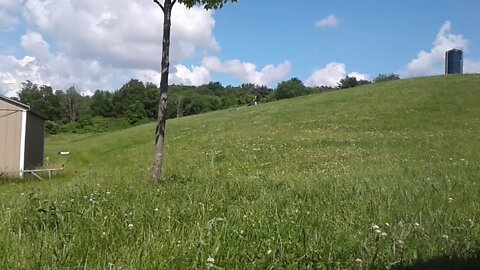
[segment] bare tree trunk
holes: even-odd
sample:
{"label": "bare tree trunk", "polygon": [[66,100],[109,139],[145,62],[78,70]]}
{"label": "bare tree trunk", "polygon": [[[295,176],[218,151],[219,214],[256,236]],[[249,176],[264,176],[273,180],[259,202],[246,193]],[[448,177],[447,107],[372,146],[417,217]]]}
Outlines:
{"label": "bare tree trunk", "polygon": [[164,140],[167,111],[167,96],[168,86],[169,64],[170,31],[171,25],[171,16],[172,8],[175,2],[171,0],[165,0],[163,5],[156,0],[153,1],[158,4],[163,11],[164,15],[162,53],[161,71],[160,92],[160,96],[157,121],[155,144],[155,152],[152,173],[152,181],[154,184],[158,184],[161,174],[163,160]]}

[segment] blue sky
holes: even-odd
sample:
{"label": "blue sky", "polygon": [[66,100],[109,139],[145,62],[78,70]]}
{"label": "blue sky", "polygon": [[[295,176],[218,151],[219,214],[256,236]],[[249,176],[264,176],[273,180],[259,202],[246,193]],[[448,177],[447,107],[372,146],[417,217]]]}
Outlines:
{"label": "blue sky", "polygon": [[[316,69],[324,66],[330,62],[341,62],[346,64],[348,69],[369,74],[371,78],[381,73],[400,73],[413,58],[422,50],[429,51],[437,34],[446,21],[450,21],[452,25],[452,33],[463,35],[469,42],[469,49],[464,56],[480,62],[480,17],[472,10],[480,10],[480,1],[468,0],[404,0],[384,1],[374,0],[362,1],[340,0],[310,1],[276,1],[276,6],[267,1],[243,0],[216,13],[216,36],[222,47],[221,58],[238,58],[264,65],[288,59],[292,62],[292,71],[290,75],[305,79]],[[315,22],[333,14],[338,20],[338,25],[334,27],[315,28]]]}
{"label": "blue sky", "polygon": [[[443,52],[454,47],[465,49],[465,72],[480,73],[480,17],[475,14],[480,8],[480,1],[474,0],[356,0],[312,0],[308,1],[278,0],[240,0],[235,4],[228,4],[223,9],[212,12],[197,7],[189,10],[178,4],[173,13],[171,75],[171,83],[197,85],[214,81],[233,85],[248,82],[274,87],[281,81],[296,77],[309,86],[334,85],[346,75],[369,80],[382,73],[399,73],[403,78],[443,74]],[[23,81],[27,80],[61,89],[74,85],[81,91],[88,94],[98,89],[115,90],[131,78],[159,83],[162,12],[149,0],[82,0],[0,0],[0,94],[13,96]]]}

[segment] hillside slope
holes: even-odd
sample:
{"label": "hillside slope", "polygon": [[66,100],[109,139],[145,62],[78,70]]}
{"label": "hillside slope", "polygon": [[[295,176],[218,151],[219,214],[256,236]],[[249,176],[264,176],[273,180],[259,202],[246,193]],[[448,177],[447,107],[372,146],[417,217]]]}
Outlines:
{"label": "hillside slope", "polygon": [[[0,251],[9,255],[0,259],[1,268],[31,268],[41,265],[54,268],[138,268],[165,269],[205,268],[212,265],[226,269],[279,268],[361,268],[403,266],[444,256],[445,266],[450,262],[472,258],[477,261],[480,244],[480,200],[478,196],[480,189],[480,75],[461,75],[411,79],[389,82],[230,110],[171,120],[167,124],[164,177],[161,186],[154,188],[149,184],[153,147],[153,123],[106,134],[51,137],[47,139],[48,167],[66,165],[67,173],[51,181],[0,185],[0,214],[4,221],[0,228]],[[71,151],[70,157],[58,157],[57,151]],[[21,260],[23,255],[35,258],[30,261]]]}
{"label": "hillside slope", "polygon": [[[470,160],[477,156],[478,129],[480,125],[480,76],[476,75],[423,78],[386,83],[281,101],[254,107],[245,107],[238,110],[222,111],[172,120],[167,123],[166,146],[166,174],[175,173],[178,167],[198,167],[204,162],[224,169],[247,163],[250,170],[258,172],[279,173],[287,164],[292,174],[304,173],[301,167],[310,167],[309,173],[324,172],[335,161],[348,162],[343,164],[363,168],[362,162],[369,164],[377,159],[384,161],[382,168],[386,165],[396,166],[410,155],[415,154],[418,161],[435,163],[448,161],[455,156]],[[77,170],[91,166],[127,167],[147,169],[151,162],[154,125],[149,124],[130,129],[100,135],[59,138],[50,138],[47,153],[51,162],[58,163],[55,153],[61,150],[73,152],[66,164]],[[233,175],[251,175],[246,171],[238,171]],[[387,161],[381,152],[389,152]]]}

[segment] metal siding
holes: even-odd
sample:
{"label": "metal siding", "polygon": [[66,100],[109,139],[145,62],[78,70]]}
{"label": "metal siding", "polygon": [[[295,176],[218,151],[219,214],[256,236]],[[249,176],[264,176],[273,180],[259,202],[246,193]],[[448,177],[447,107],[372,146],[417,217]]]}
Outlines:
{"label": "metal siding", "polygon": [[17,172],[19,167],[20,153],[21,130],[22,124],[22,113],[23,109],[1,100],[0,101],[0,172]]}
{"label": "metal siding", "polygon": [[460,50],[456,49],[452,49],[452,50],[446,52],[445,63],[445,73],[448,74],[462,74],[463,72],[463,52]]}
{"label": "metal siding", "polygon": [[27,115],[26,145],[25,148],[25,169],[34,169],[42,165],[43,165],[44,149],[44,120],[29,112]]}

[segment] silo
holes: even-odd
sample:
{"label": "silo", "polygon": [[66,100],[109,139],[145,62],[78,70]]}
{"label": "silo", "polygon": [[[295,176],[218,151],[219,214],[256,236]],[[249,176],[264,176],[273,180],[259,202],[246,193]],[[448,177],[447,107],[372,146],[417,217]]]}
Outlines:
{"label": "silo", "polygon": [[462,50],[457,49],[453,49],[448,51],[447,51],[445,55],[445,74],[462,74],[463,72],[463,54]]}

